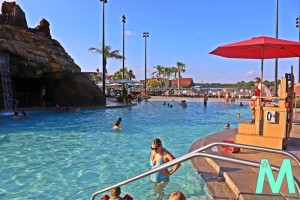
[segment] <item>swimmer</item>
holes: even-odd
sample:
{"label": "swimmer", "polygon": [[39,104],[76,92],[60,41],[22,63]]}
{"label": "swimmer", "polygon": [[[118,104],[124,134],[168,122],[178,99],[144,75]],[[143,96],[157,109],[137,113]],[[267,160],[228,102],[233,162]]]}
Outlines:
{"label": "swimmer", "polygon": [[240,119],[241,117],[240,113],[237,113],[237,118]]}
{"label": "swimmer", "polygon": [[74,111],[76,112],[80,112],[80,107],[76,106],[78,107],[75,107]]}
{"label": "swimmer", "polygon": [[122,119],[120,116],[114,124],[112,129],[115,130],[121,130],[120,125],[120,124],[122,120]]}
{"label": "swimmer", "polygon": [[187,105],[186,100],[182,100],[181,103],[182,108],[183,107],[187,107]]}
{"label": "swimmer", "polygon": [[13,116],[12,119],[16,119],[14,120],[19,119],[18,113],[19,112],[15,111]]}
{"label": "swimmer", "polygon": [[225,128],[229,129],[230,127],[230,123],[226,123],[225,126]]}
{"label": "swimmer", "polygon": [[20,112],[22,113],[22,119],[27,119],[28,117],[26,112],[24,111]]}
{"label": "swimmer", "polygon": [[[164,148],[160,139],[156,138],[152,140],[151,145],[150,164],[151,167],[154,168],[158,167],[166,163],[175,159],[175,158],[169,151]],[[152,174],[151,175],[150,179],[153,184],[153,191],[159,195],[159,199],[163,199],[164,193],[164,188],[166,187],[170,180],[170,176],[176,172],[180,166],[180,164],[177,164],[173,166],[174,167],[170,170],[170,172],[168,168],[165,169]]]}

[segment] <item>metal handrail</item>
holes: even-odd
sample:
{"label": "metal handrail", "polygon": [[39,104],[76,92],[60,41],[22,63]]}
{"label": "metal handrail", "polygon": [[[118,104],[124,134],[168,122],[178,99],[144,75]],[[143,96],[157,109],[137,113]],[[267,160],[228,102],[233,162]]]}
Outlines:
{"label": "metal handrail", "polygon": [[[103,189],[96,192],[92,195],[91,200],[95,200],[95,198],[97,195],[110,190],[116,187],[119,187],[126,184],[147,176],[159,171],[190,159],[195,157],[200,156],[217,159],[232,162],[250,166],[259,167],[260,163],[236,158],[232,158],[224,156],[217,155],[206,153],[202,153],[204,152],[199,153],[199,151],[203,151],[213,146],[221,145],[249,149],[258,150],[275,153],[283,154],[288,156],[294,159],[300,167],[300,162],[298,158],[291,153],[275,149],[261,147],[246,145],[237,144],[221,142],[215,142],[217,143],[212,143],[191,152],[185,155],[173,160],[166,163],[156,168],[143,173],[116,184]],[[294,182],[298,191],[299,196],[300,194],[300,184],[298,180],[294,176]],[[271,169],[274,170],[279,171],[279,168],[275,166],[271,166]]]}
{"label": "metal handrail", "polygon": [[225,146],[236,147],[246,149],[248,149],[262,151],[273,153],[276,153],[285,155],[294,159],[296,163],[300,166],[300,160],[293,154],[289,152],[276,149],[269,148],[265,147],[261,147],[257,146],[247,145],[234,143],[218,142],[214,142],[216,143],[212,143],[200,148],[193,151],[183,156],[186,156],[191,153],[200,152],[206,150],[211,147],[221,145]]}

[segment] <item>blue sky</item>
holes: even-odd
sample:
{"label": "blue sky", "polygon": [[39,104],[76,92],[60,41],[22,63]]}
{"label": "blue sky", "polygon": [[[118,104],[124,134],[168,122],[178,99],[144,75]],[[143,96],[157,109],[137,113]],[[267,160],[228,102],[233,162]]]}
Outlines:
{"label": "blue sky", "polygon": [[[151,34],[147,41],[147,76],[150,77],[156,65],[176,66],[177,60],[186,64],[186,72],[182,77],[192,77],[195,82],[210,82],[232,83],[243,80],[250,81],[255,76],[260,76],[260,60],[224,58],[208,54],[220,45],[248,39],[261,35],[275,37],[276,23],[276,0],[190,0],[186,1],[172,0],[109,0],[105,7],[105,27],[106,45],[111,46],[113,50],[119,49],[122,54],[122,15],[126,15],[125,34],[125,66],[133,70],[138,80],[144,79],[144,39],[141,34],[146,30]],[[65,49],[83,71],[95,71],[97,67],[102,71],[102,56],[88,51],[89,47],[101,48],[102,42],[102,2],[98,0],[15,0],[25,12],[29,27],[35,27],[43,17],[50,22],[50,28],[52,37],[60,42]],[[279,0],[279,38],[298,41],[299,33],[295,25],[296,19],[300,14],[300,0]],[[294,65],[294,71],[298,76],[298,57],[289,59],[279,59],[279,65],[278,78],[282,77],[285,73],[290,71],[290,66]],[[265,61],[264,79],[274,80],[274,59]],[[122,67],[122,61],[108,60],[108,73],[112,74]]]}

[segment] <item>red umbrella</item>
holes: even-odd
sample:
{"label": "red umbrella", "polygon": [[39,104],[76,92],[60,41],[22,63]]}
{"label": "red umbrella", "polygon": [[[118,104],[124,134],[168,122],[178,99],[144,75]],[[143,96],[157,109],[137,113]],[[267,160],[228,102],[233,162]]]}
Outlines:
{"label": "red umbrella", "polygon": [[[209,53],[212,54],[230,58],[238,58],[257,59],[261,59],[261,81],[263,81],[263,60],[266,59],[283,58],[300,57],[300,42],[297,42],[279,39],[268,37],[263,36],[261,37],[255,37],[249,40],[234,43],[221,46]],[[258,130],[260,130],[260,123],[258,123]],[[259,120],[261,120],[261,111],[260,113]],[[259,101],[260,103],[260,98]]]}
{"label": "red umbrella", "polygon": [[263,59],[286,58],[296,57],[300,57],[300,42],[279,39],[265,36],[255,37],[249,40],[245,40],[243,41],[225,45],[218,47],[209,54],[219,55],[223,57],[232,58],[258,59],[262,59],[261,70],[261,80],[263,77]]}

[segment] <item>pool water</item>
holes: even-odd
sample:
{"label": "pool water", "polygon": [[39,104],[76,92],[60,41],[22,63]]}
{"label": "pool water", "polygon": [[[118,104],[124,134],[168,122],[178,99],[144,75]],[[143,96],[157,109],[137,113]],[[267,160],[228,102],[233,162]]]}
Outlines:
{"label": "pool water", "polygon": [[[215,102],[209,101],[207,107],[203,107],[203,102],[191,101],[187,100],[188,108],[183,108],[176,101],[168,101],[173,107],[164,106],[162,101],[150,100],[128,108],[83,110],[79,113],[72,112],[59,113],[54,110],[38,111],[27,111],[29,119],[21,120],[12,120],[10,116],[0,115],[0,199],[89,199],[94,192],[132,177],[150,169],[149,161],[151,140],[156,137],[161,139],[164,147],[176,157],[186,154],[193,142],[207,135],[224,130],[225,123],[229,122],[232,128],[236,128],[239,122],[246,119],[250,119],[250,114],[248,106],[241,107],[236,103]],[[187,160],[176,173],[171,176],[171,180],[164,191],[167,197],[173,190],[179,190],[185,193],[189,200],[204,199],[210,199],[205,192],[205,184],[194,170],[191,163]],[[155,199],[152,195],[152,186],[149,181],[149,177],[144,178],[121,187],[123,196],[127,193],[137,199]],[[118,117],[122,117],[121,127],[122,131],[114,133],[111,129],[113,123]],[[242,116],[241,120],[236,118],[238,111]],[[101,194],[95,199],[100,199]]]}

